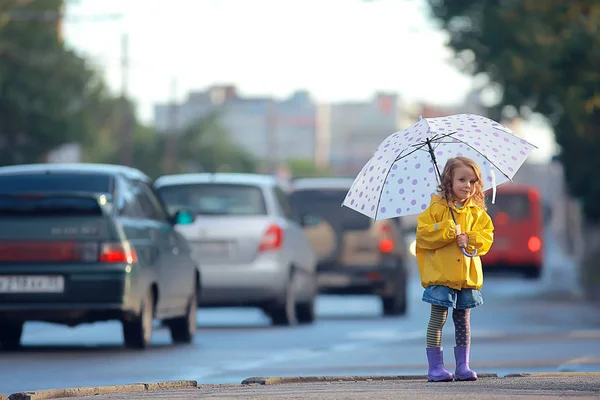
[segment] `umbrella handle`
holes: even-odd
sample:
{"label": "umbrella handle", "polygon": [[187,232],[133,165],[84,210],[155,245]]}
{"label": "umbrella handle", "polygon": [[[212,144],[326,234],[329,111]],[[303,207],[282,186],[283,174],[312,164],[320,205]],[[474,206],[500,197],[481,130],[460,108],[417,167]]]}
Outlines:
{"label": "umbrella handle", "polygon": [[[463,247],[461,247],[462,252],[465,256],[470,257],[475,257],[477,254],[477,249],[474,249],[474,253],[472,254],[467,253],[465,248]],[[456,234],[459,235],[461,234],[461,228],[460,224],[456,224]]]}
{"label": "umbrella handle", "polygon": [[477,254],[477,249],[474,249],[474,250],[473,254],[469,254],[467,253],[465,248],[463,246],[461,249],[463,254],[468,257],[475,257]]}

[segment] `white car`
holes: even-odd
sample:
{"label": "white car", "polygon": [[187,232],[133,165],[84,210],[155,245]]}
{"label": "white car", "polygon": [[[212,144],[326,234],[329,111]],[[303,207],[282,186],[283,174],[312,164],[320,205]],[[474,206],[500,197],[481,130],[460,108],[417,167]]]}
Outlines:
{"label": "white car", "polygon": [[272,176],[253,174],[215,173],[165,175],[156,180],[155,187],[166,207],[173,212],[185,209],[194,215],[193,224],[178,226],[178,230],[188,241],[202,274],[202,290],[199,300],[199,306],[206,307],[256,306],[261,308],[271,319],[274,325],[293,325],[297,323],[312,323],[315,317],[315,301],[317,294],[316,257],[304,231],[302,222],[288,200],[288,196]]}

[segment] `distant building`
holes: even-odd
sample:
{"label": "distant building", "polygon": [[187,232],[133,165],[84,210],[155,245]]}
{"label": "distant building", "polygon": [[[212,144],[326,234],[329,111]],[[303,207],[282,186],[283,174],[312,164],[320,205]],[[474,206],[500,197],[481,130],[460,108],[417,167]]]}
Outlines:
{"label": "distant building", "polygon": [[314,159],[315,148],[316,106],[307,92],[300,90],[287,99],[280,101],[268,97],[260,98],[248,98],[239,96],[234,86],[215,86],[203,91],[190,93],[187,100],[182,104],[157,104],[154,109],[155,126],[158,131],[166,133],[180,131],[196,121],[214,112],[220,113],[219,119],[223,127],[227,129],[232,141],[259,159],[276,163],[295,158],[305,158]]}
{"label": "distant building", "polygon": [[399,113],[397,94],[377,93],[370,102],[351,102],[331,104],[328,115],[330,131],[329,152],[329,166],[340,175],[355,175],[369,159],[384,139],[398,129]]}

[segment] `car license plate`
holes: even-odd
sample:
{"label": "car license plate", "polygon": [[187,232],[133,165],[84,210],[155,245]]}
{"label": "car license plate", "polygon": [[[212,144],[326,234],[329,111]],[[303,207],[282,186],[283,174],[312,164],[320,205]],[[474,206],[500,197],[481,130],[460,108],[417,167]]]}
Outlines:
{"label": "car license plate", "polygon": [[196,249],[200,255],[204,254],[217,255],[219,254],[224,255],[228,254],[230,250],[230,246],[229,242],[205,242],[196,242]]}
{"label": "car license plate", "polygon": [[320,274],[318,277],[318,286],[335,287],[341,287],[348,286],[351,281],[350,277],[340,274]]}
{"label": "car license plate", "polygon": [[64,278],[61,276],[0,276],[0,293],[62,293],[64,290]]}

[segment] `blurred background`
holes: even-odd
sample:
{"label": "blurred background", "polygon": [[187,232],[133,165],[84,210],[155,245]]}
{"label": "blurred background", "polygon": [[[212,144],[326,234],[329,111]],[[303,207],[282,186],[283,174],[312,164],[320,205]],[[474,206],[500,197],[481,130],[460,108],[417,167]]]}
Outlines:
{"label": "blurred background", "polygon": [[[482,341],[503,341],[478,361],[484,370],[577,369],[598,370],[599,343],[600,243],[600,180],[596,176],[600,166],[600,4],[593,0],[496,2],[484,0],[196,0],[0,0],[0,166],[34,163],[108,163],[135,167],[154,179],[166,174],[206,172],[240,172],[272,175],[292,188],[294,178],[355,176],[385,137],[424,118],[471,112],[495,119],[538,147],[515,176],[515,181],[538,189],[544,211],[545,263],[542,279],[533,282],[506,275],[489,279],[490,302],[509,302],[500,314],[506,328],[538,323],[535,334],[517,342],[552,342],[553,356],[544,360],[547,349],[539,346],[513,364],[500,358],[518,328],[505,334],[491,323],[481,323]],[[321,373],[315,358],[331,356],[337,364],[325,373],[420,371],[427,310],[420,302],[419,278],[413,265],[409,286],[410,299],[408,315],[380,321],[377,299],[323,295],[318,299],[318,322],[303,339],[291,331],[268,330],[263,315],[227,309],[200,310],[197,357],[186,359],[187,373],[160,369],[112,375],[104,369],[106,357],[92,350],[102,382],[85,380],[66,364],[63,371],[79,378],[66,386],[176,377],[231,382],[244,375]],[[77,329],[69,337],[76,347],[64,349],[64,334],[43,325],[25,333],[25,341],[36,345],[23,354],[0,355],[9,364],[37,366],[42,374],[51,367],[40,358],[57,358],[64,350],[75,366],[92,343],[117,358],[121,352],[111,347],[110,324]],[[233,354],[228,346],[244,337],[267,353],[271,342],[282,356],[266,358],[256,352]],[[401,356],[364,367],[398,341],[409,346],[410,357],[400,363]],[[0,374],[8,389],[27,389],[18,368]],[[412,230],[414,219],[406,218],[402,226]],[[341,333],[349,337],[340,344],[336,339]],[[155,351],[147,360],[162,360]],[[514,306],[523,311],[511,317]],[[48,382],[57,378],[48,371]]]}

